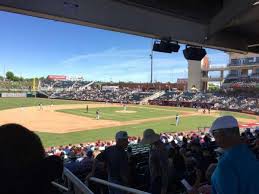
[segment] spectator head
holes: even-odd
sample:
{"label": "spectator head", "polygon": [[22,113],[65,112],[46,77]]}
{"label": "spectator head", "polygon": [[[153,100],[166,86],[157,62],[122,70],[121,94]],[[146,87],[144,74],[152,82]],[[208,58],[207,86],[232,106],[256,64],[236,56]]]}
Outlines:
{"label": "spectator head", "polygon": [[160,142],[160,135],[155,133],[156,132],[152,129],[146,129],[143,134],[143,138],[141,142],[143,144],[154,144],[158,142]]}
{"label": "spectator head", "polygon": [[69,153],[69,158],[70,160],[75,161],[77,158],[75,151],[73,151]]}
{"label": "spectator head", "polygon": [[210,127],[210,132],[214,137],[218,145],[219,146],[224,149],[232,147],[238,144],[240,144],[240,133],[238,123],[236,119],[232,116],[224,116],[217,118],[213,123],[211,129]]}
{"label": "spectator head", "polygon": [[86,154],[88,158],[92,158],[93,156],[93,151],[92,150],[88,150]]}
{"label": "spectator head", "polygon": [[120,131],[118,132],[117,132],[115,137],[116,143],[116,145],[125,149],[126,147],[127,149],[128,143],[128,135],[126,131]]}
{"label": "spectator head", "polygon": [[[0,179],[2,185],[1,192],[6,193],[20,194],[23,193],[43,193],[47,188],[51,181],[61,176],[63,168],[62,164],[61,159],[55,156],[51,156],[45,159],[45,152],[42,144],[40,138],[36,134],[24,127],[20,125],[16,124],[7,124],[0,126],[1,133],[0,140],[0,146],[5,148],[0,151],[1,158],[0,163],[0,170],[3,176]],[[53,164],[55,167],[53,170]]]}
{"label": "spectator head", "polygon": [[199,143],[194,142],[190,144],[190,148],[192,152],[197,152],[201,151],[201,147]]}

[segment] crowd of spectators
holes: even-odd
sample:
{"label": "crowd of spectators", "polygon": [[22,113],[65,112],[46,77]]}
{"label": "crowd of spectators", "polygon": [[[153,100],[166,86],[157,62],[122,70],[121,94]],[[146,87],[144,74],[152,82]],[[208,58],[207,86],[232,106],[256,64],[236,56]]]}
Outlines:
{"label": "crowd of spectators", "polygon": [[[259,127],[240,129],[237,120],[231,116],[224,116],[216,119],[210,128],[196,131],[157,134],[153,129],[146,129],[141,137],[129,137],[126,131],[120,131],[116,133],[115,140],[64,146],[54,147],[44,150],[41,141],[37,135],[22,126],[15,124],[9,124],[0,126],[2,133],[0,137],[1,143],[7,149],[2,149],[1,154],[5,156],[0,161],[1,171],[5,176],[0,180],[3,184],[2,191],[15,194],[28,193],[59,193],[51,186],[51,181],[61,178],[63,165],[85,183],[96,193],[120,194],[125,192],[112,188],[98,185],[90,180],[92,176],[106,180],[113,183],[135,188],[155,194],[179,193],[198,194],[244,193],[254,194],[259,192],[258,184],[259,156]],[[15,154],[10,154],[12,150],[16,150]]]}
{"label": "crowd of spectators", "polygon": [[132,90],[124,89],[114,91],[108,90],[104,90],[94,89],[94,90],[74,91],[61,91],[50,94],[50,98],[67,99],[79,100],[90,101],[97,101],[104,102],[119,103],[123,102],[124,103],[130,103],[137,104],[142,100],[145,98],[155,93],[151,92],[133,91]]}
{"label": "crowd of spectators", "polygon": [[211,108],[224,110],[245,111],[250,111],[255,113],[259,113],[259,96],[258,94],[254,95],[249,95],[249,93],[240,93],[237,95],[233,95],[225,93],[198,93],[184,92],[180,94],[169,92],[167,92],[162,96],[155,100],[180,102],[188,102],[190,105],[195,106],[197,105],[202,106],[202,104],[210,104]]}
{"label": "crowd of spectators", "polygon": [[45,92],[52,91],[50,92],[61,91],[75,91],[80,89],[80,88],[85,86],[89,84],[91,82],[85,81],[72,81],[68,80],[62,81],[57,81],[45,79],[43,80],[41,80],[39,86],[40,90]]}
{"label": "crowd of spectators", "polygon": [[[184,178],[193,188],[199,189],[200,192],[207,194],[211,193],[211,177],[220,157],[224,151],[216,145],[215,139],[207,129],[202,130],[178,133],[166,133],[156,134],[153,130],[149,129],[147,133],[143,135],[143,139],[139,137],[128,137],[129,145],[124,148],[127,155],[127,169],[124,165],[124,170],[129,169],[128,180],[122,182],[109,178],[109,170],[106,171],[108,167],[102,164],[107,160],[111,161],[101,154],[110,147],[116,146],[117,141],[97,141],[94,143],[88,143],[84,144],[53,147],[46,150],[47,155],[55,155],[60,157],[65,161],[65,166],[83,181],[91,173],[95,164],[94,174],[90,175],[116,183],[155,193],[160,187],[166,186],[166,193],[183,193],[186,189],[181,182]],[[249,146],[257,158],[259,158],[259,129],[253,128],[241,129],[241,141]],[[109,189],[102,187],[97,187],[89,181],[91,190],[98,192],[108,193]],[[108,151],[109,155],[115,157],[113,151]],[[145,140],[145,136],[149,138],[153,135],[150,141]],[[154,165],[154,170],[150,169],[150,165]],[[161,162],[162,166],[158,166],[157,162]],[[158,144],[153,144],[155,140],[159,142]],[[152,144],[148,147],[146,144]],[[168,180],[160,179],[162,177]],[[150,158],[154,157],[150,162]],[[120,164],[116,163],[117,167]]]}
{"label": "crowd of spectators", "polygon": [[241,84],[241,85],[244,84],[249,83],[247,84],[252,83],[258,83],[259,81],[259,73],[252,73],[250,76],[246,75],[242,75],[238,76],[237,74],[229,74],[225,79],[223,83],[223,84],[226,83],[237,83],[237,82]]}
{"label": "crowd of spectators", "polygon": [[[144,99],[159,91],[151,91],[131,90],[127,88],[119,88],[115,90],[103,90],[98,87],[94,84],[89,87],[84,87],[90,82],[78,81],[62,81],[58,82],[50,81],[46,80],[41,83],[42,87],[40,88],[47,88],[51,87],[51,90],[44,90],[47,95],[51,98],[80,100],[87,101],[96,101],[116,103],[129,103],[138,104]],[[189,92],[183,92],[177,91],[165,91],[163,95],[161,95],[156,98],[157,104],[162,104],[158,102],[168,101],[179,103],[184,103],[183,107],[184,106],[189,106],[193,107],[205,105],[215,109],[238,111],[247,111],[259,114],[259,95],[257,94],[252,96],[248,93],[244,93],[237,95],[232,95],[229,93],[211,93]],[[74,89],[70,90],[72,86]]]}
{"label": "crowd of spectators", "polygon": [[259,100],[259,96],[247,97],[247,95],[241,95],[241,94],[237,96],[230,96],[219,94],[207,98],[207,102],[209,103],[213,103],[215,109],[235,110],[241,111],[244,110],[251,111],[257,113],[259,113],[259,103],[258,105]]}
{"label": "crowd of spectators", "polygon": [[32,82],[30,81],[11,81],[7,80],[3,81],[0,80],[0,91],[27,91],[31,90],[32,86]]}

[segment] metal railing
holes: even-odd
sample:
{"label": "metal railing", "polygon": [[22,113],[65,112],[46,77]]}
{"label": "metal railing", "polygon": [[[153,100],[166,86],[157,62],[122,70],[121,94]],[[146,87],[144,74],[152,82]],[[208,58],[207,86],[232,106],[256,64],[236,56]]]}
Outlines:
{"label": "metal railing", "polygon": [[51,184],[55,187],[62,190],[63,191],[67,192],[70,190],[68,188],[54,181],[52,181]]}
{"label": "metal railing", "polygon": [[91,181],[104,185],[114,188],[125,191],[129,193],[136,194],[151,194],[140,190],[128,187],[113,183],[109,182],[108,181],[93,177],[91,179],[90,177],[90,181]]}
{"label": "metal railing", "polygon": [[65,181],[67,185],[67,187],[70,193],[72,190],[74,194],[94,194],[85,184],[70,171],[66,168],[64,168],[64,173],[63,171]]}
{"label": "metal railing", "polygon": [[[64,172],[63,175],[65,180],[65,184],[66,186],[58,184],[59,183],[53,182],[52,183],[53,185],[60,189],[69,193],[80,194],[94,194],[85,184],[70,171],[66,168],[64,168]],[[100,184],[114,188],[125,191],[129,193],[136,194],[151,194],[147,192],[146,192],[136,189],[124,186],[106,181],[98,178],[93,177],[89,179],[89,180],[94,182]]]}

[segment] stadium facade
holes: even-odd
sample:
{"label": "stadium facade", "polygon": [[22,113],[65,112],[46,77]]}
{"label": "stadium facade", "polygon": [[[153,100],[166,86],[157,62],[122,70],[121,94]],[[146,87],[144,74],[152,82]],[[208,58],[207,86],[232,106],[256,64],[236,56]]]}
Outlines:
{"label": "stadium facade", "polygon": [[[243,54],[233,53],[229,53],[229,62],[226,66],[222,67],[218,66],[210,66],[209,60],[206,55],[202,61],[188,61],[188,90],[195,88],[199,91],[207,91],[208,86],[208,82],[219,82],[223,89],[259,89],[259,55],[253,53]],[[219,77],[213,77],[209,76],[209,72],[220,72]]]}

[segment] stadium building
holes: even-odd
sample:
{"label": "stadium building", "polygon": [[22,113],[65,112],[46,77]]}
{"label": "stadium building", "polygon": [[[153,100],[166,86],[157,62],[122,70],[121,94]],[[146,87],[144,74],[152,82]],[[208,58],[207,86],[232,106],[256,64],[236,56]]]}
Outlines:
{"label": "stadium building", "polygon": [[[233,53],[229,53],[229,63],[225,66],[212,66],[209,64],[209,60],[206,55],[201,61],[188,61],[188,91],[195,87],[199,91],[207,91],[208,86],[208,82],[219,82],[223,89],[255,89],[259,88],[259,55],[253,53],[243,54]],[[212,72],[220,72],[218,77],[208,75]]]}

